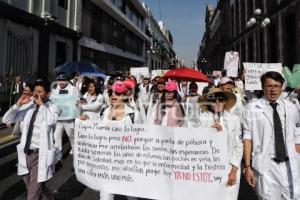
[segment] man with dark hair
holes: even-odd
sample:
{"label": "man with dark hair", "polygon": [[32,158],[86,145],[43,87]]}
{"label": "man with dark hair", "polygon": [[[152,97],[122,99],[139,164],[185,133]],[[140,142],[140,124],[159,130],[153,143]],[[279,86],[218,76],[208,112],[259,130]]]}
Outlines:
{"label": "man with dark hair", "polygon": [[[77,105],[73,101],[69,102],[63,102],[66,103],[64,106],[56,102],[62,102],[64,98],[68,96],[72,96],[77,99],[77,102],[79,102],[79,92],[77,88],[72,85],[69,81],[69,79],[68,75],[63,73],[64,74],[59,74],[57,78],[58,83],[56,88],[52,90],[50,99],[62,110],[58,119],[55,130],[54,134],[55,146],[61,150],[62,150],[62,141],[64,130],[68,136],[71,146],[70,154],[73,154],[74,140],[74,133],[75,119],[77,116],[78,118],[77,113],[72,112],[77,109]],[[72,113],[72,115],[70,115],[64,116],[64,112],[68,113]],[[68,109],[70,111],[65,111]],[[58,99],[59,101],[56,100]]]}
{"label": "man with dark hair", "polygon": [[45,182],[53,176],[55,163],[55,152],[53,137],[53,133],[58,116],[59,111],[56,106],[52,104],[49,100],[50,89],[49,82],[41,80],[39,80],[35,83],[33,97],[33,103],[29,106],[23,109],[21,107],[29,102],[29,99],[23,94],[15,105],[5,114],[5,118],[3,118],[3,123],[14,123],[23,120],[22,134],[20,143],[17,147],[18,159],[18,175],[22,176],[27,189],[27,199],[30,200],[49,199],[53,199],[53,193],[48,190],[45,186]]}
{"label": "man with dark hair", "polygon": [[261,77],[261,82],[264,94],[264,96],[255,102],[249,104],[246,108],[243,117],[244,139],[244,155],[245,165],[244,169],[246,180],[250,186],[255,187],[259,198],[265,200],[273,200],[300,199],[300,122],[299,112],[294,104],[280,97],[283,89],[284,78],[277,72],[268,72]]}

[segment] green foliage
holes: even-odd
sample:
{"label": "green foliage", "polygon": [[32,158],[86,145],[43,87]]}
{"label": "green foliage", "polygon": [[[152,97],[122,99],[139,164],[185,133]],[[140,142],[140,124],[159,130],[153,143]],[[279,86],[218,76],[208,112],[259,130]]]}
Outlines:
{"label": "green foliage", "polygon": [[300,64],[296,64],[293,66],[293,70],[292,73],[286,65],[284,68],[284,75],[287,81],[289,87],[290,86],[292,88],[299,88],[300,86]]}

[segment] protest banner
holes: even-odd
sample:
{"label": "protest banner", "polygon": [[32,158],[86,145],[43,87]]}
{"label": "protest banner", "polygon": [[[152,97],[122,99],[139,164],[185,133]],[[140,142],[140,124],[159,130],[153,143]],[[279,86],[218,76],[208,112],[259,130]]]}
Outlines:
{"label": "protest banner", "polygon": [[260,79],[260,77],[264,74],[269,71],[275,71],[281,73],[282,73],[282,64],[280,63],[243,63],[245,71],[245,89],[248,90],[260,90],[262,89]]}
{"label": "protest banner", "polygon": [[237,52],[229,51],[231,52],[226,52],[224,60],[224,68],[226,71],[226,76],[229,77],[237,77],[238,75],[239,59],[239,53]]}
{"label": "protest banner", "polygon": [[59,120],[64,120],[75,119],[77,116],[78,118],[78,110],[76,106],[78,98],[76,95],[62,94],[58,94],[60,95],[51,95],[50,100],[60,109]]}
{"label": "protest banner", "polygon": [[228,162],[226,144],[227,140],[226,135],[216,131],[215,129],[175,128],[151,125],[133,125],[120,123],[108,124],[95,120],[82,121],[76,118],[75,128],[74,169],[78,180],[92,189],[104,191],[109,193],[161,200],[180,200],[184,199],[195,200],[216,200],[221,198],[224,194],[230,166]]}

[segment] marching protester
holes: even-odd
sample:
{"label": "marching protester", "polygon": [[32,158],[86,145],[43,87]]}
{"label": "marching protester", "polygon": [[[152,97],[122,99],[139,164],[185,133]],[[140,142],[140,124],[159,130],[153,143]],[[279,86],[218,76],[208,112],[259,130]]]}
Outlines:
{"label": "marching protester", "polygon": [[245,165],[244,167],[246,180],[250,186],[255,187],[259,199],[269,200],[300,199],[300,148],[300,122],[299,111],[294,104],[282,98],[281,96],[283,88],[284,79],[280,73],[276,72],[268,72],[261,77],[261,84],[264,92],[264,96],[255,102],[251,103],[246,107],[243,118],[243,124],[244,133],[243,137],[244,143],[244,157]]}
{"label": "marching protester", "polygon": [[26,82],[23,82],[21,78],[21,76],[16,76],[15,79],[13,90],[13,101],[15,104],[22,95],[24,89],[26,85]]}
{"label": "marching protester", "polygon": [[140,99],[142,104],[144,107],[146,113],[147,113],[148,105],[149,107],[150,91],[151,87],[150,82],[150,77],[148,76],[143,76],[142,78],[142,82],[139,86],[139,99]]}
{"label": "marching protester", "polygon": [[170,81],[166,83],[165,89],[162,96],[160,100],[156,105],[154,109],[154,124],[159,125],[174,127],[182,127],[184,124],[185,111],[182,104],[177,100],[178,96],[178,90],[177,83],[174,81]]}
{"label": "marching protester", "polygon": [[[135,110],[126,103],[127,97],[127,89],[123,81],[116,81],[112,86],[112,87],[108,92],[110,102],[110,106],[106,108],[103,112],[100,113],[100,118],[103,123],[111,123],[109,124],[122,123],[129,124],[140,123],[141,119],[138,117],[140,116],[137,110]],[[100,190],[100,200],[112,200],[114,199],[114,195]],[[130,197],[127,199],[134,199],[136,198]]]}
{"label": "marching protester", "polygon": [[82,113],[80,117],[81,120],[92,119],[97,117],[103,105],[103,96],[101,93],[100,87],[95,81],[91,81],[88,85],[88,90],[83,96],[83,98],[81,98],[79,103],[77,104],[78,108],[81,108]]}
{"label": "marching protester", "polygon": [[150,100],[147,112],[147,120],[148,124],[154,124],[155,113],[154,108],[155,110],[156,105],[158,102],[162,97],[163,96],[166,82],[164,78],[158,77],[157,77],[155,81],[155,84],[152,86]]}
{"label": "marching protester", "polygon": [[187,121],[186,119],[187,124],[191,123],[195,123],[197,121],[199,114],[200,111],[198,103],[201,97],[198,93],[198,86],[195,82],[191,82],[189,85],[189,92],[188,96],[184,97],[186,98],[185,104],[186,114]]}
{"label": "marching protester", "polygon": [[17,146],[18,160],[18,175],[22,176],[22,177],[27,189],[27,200],[36,200],[43,199],[47,200],[53,199],[53,193],[46,188],[45,185],[46,181],[52,177],[54,173],[55,155],[53,150],[54,148],[53,133],[59,112],[58,108],[48,100],[50,92],[50,85],[48,81],[39,80],[35,82],[33,97],[33,103],[23,109],[22,106],[30,102],[30,98],[23,94],[15,105],[6,114],[5,118],[3,118],[3,123],[14,123],[19,121],[23,121],[22,135],[20,144]]}
{"label": "marching protester", "polygon": [[124,81],[125,87],[126,85],[127,93],[127,99],[126,101],[128,105],[139,112],[140,118],[142,123],[146,123],[146,113],[143,105],[139,97],[138,91],[137,88],[135,79],[128,79]]}
{"label": "marching protester", "polygon": [[[60,115],[56,125],[54,134],[55,146],[61,150],[62,150],[62,139],[64,131],[67,133],[71,146],[70,154],[73,154],[74,140],[74,128],[75,118],[78,116],[71,116],[71,118],[66,119],[62,119]],[[79,93],[76,87],[75,87],[69,83],[69,79],[67,75],[63,73],[58,75],[57,79],[58,83],[56,87],[57,88],[52,89],[50,99],[57,96],[62,98],[66,95],[73,95],[77,97],[78,100],[79,98]],[[76,104],[74,104],[70,103],[70,109],[72,106],[72,108],[76,107]]]}
{"label": "marching protester", "polygon": [[202,91],[202,95],[207,94],[211,88],[217,87],[214,85],[214,79],[212,75],[211,77],[210,75],[209,80],[208,86],[204,87]]}
{"label": "marching protester", "polygon": [[226,77],[222,77],[219,84],[220,84],[220,88],[224,91],[233,93],[236,97],[237,100],[236,103],[233,108],[231,108],[230,112],[237,115],[237,116],[241,117],[244,110],[244,108],[241,95],[234,92],[235,90],[235,85],[234,81],[230,78]]}
{"label": "marching protester", "polygon": [[227,141],[228,163],[231,167],[228,173],[228,177],[226,191],[226,195],[221,199],[230,200],[237,200],[238,196],[240,181],[241,169],[241,161],[243,153],[243,144],[241,138],[242,134],[241,129],[241,124],[239,118],[235,115],[230,113],[229,110],[235,105],[236,101],[236,97],[233,93],[224,91],[218,88],[213,88],[215,89],[211,89],[209,93],[204,95],[200,101],[200,105],[202,109],[199,119],[198,123],[192,127],[209,128],[215,128],[223,134],[227,134]]}
{"label": "marching protester", "polygon": [[183,80],[179,82],[178,87],[178,92],[181,98],[182,98],[186,97],[189,93],[189,92],[188,88],[189,90],[188,82],[185,80]]}
{"label": "marching protester", "polygon": [[[34,86],[31,84],[26,84],[26,85],[23,90],[22,96],[21,96],[24,101],[25,102],[29,102],[23,105],[22,105],[20,109],[24,109],[31,105],[33,103],[32,94],[33,96]],[[14,128],[12,134],[12,135],[19,136],[20,136],[23,126],[23,121],[20,121],[15,123]],[[8,110],[3,117],[4,121],[7,117],[6,115],[10,113]],[[7,127],[11,127],[13,125],[8,123],[7,122]],[[14,106],[12,106],[9,110],[14,109]],[[19,99],[17,102],[18,105],[18,102],[20,99],[19,97]]]}

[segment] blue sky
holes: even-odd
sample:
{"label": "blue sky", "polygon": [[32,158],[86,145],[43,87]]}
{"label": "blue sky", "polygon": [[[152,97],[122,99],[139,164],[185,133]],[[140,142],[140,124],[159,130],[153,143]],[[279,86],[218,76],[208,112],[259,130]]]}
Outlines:
{"label": "blue sky", "polygon": [[159,10],[161,10],[161,18],[165,23],[165,24],[172,34],[174,39],[174,45],[173,47],[180,59],[184,60],[184,64],[187,66],[191,66],[197,55],[200,42],[205,29],[205,10],[207,4],[211,4],[215,7],[218,0],[144,0],[146,4],[150,7],[152,13],[157,20],[161,19]]}

